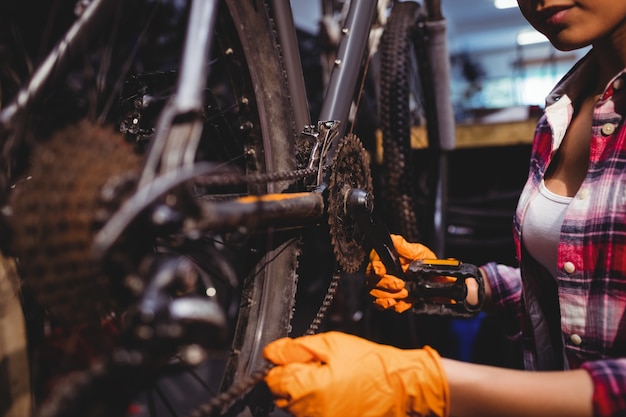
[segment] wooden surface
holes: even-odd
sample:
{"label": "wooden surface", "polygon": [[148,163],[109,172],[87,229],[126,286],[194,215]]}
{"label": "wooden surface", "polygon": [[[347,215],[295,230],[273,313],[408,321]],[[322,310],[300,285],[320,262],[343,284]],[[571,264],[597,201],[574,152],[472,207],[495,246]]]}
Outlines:
{"label": "wooden surface", "polygon": [[[527,144],[531,144],[533,139],[535,129],[538,119],[530,119],[523,121],[477,124],[460,124],[456,126],[456,148],[488,147],[495,146],[510,146]],[[428,142],[426,129],[421,126],[414,126],[411,131],[411,145],[413,149],[421,149],[426,147]],[[377,161],[382,161],[382,134],[379,130],[376,135],[377,139]]]}

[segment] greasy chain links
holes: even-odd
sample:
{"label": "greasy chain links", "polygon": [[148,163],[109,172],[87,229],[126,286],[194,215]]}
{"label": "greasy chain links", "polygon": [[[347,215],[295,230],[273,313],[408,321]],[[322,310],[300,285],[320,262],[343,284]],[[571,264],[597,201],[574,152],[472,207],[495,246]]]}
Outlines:
{"label": "greasy chain links", "polygon": [[[268,363],[260,369],[238,380],[230,387],[225,391],[219,394],[207,403],[200,406],[187,415],[190,417],[211,417],[218,416],[229,411],[228,407],[232,407],[236,404],[235,400],[242,397],[263,380],[273,365]],[[324,299],[314,319],[305,333],[307,335],[315,334],[319,329],[320,324],[324,319],[328,310],[332,303],[341,277],[341,270],[336,270],[334,274]]]}
{"label": "greasy chain links", "polygon": [[[194,182],[199,185],[210,186],[223,186],[245,184],[258,184],[291,180],[299,180],[317,174],[317,169],[313,168],[306,168],[292,171],[268,173],[264,174],[233,174],[220,174],[201,177],[194,179]],[[323,167],[324,171],[329,167]]]}
{"label": "greasy chain links", "polygon": [[[262,381],[273,365],[268,363],[260,369],[240,379],[225,391],[219,394],[207,403],[202,405],[190,413],[187,417],[206,417],[217,416],[228,411],[228,406],[232,407],[236,404],[235,400],[240,398],[248,392],[255,386]],[[334,274],[324,299],[315,317],[304,334],[309,335],[315,334],[319,329],[319,327],[332,303],[340,281],[341,275],[341,270],[336,270]]]}

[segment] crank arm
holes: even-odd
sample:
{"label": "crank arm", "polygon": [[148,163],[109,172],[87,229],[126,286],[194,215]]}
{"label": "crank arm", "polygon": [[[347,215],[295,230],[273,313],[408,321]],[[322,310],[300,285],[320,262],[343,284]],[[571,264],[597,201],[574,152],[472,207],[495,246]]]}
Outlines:
{"label": "crank arm", "polygon": [[387,273],[402,279],[407,280],[400,263],[399,256],[392,241],[391,236],[385,224],[373,215],[374,203],[374,199],[372,194],[360,189],[351,189],[346,196],[346,203],[345,207],[347,214],[351,215],[358,225],[361,232],[370,246],[376,251],[385,266]]}
{"label": "crank arm", "polygon": [[[378,254],[388,273],[404,280],[409,294],[408,298],[413,304],[412,311],[416,313],[442,315],[460,317],[474,317],[480,310],[484,300],[484,282],[482,276],[475,265],[462,263],[454,259],[436,259],[416,261],[412,262],[406,272],[403,271],[399,261],[399,256],[394,246],[389,232],[384,223],[373,215],[373,196],[363,190],[353,189],[346,195],[346,212],[353,217],[367,241]],[[474,305],[469,304],[466,299],[468,291],[466,281],[469,277],[475,279],[478,285],[478,303]]]}

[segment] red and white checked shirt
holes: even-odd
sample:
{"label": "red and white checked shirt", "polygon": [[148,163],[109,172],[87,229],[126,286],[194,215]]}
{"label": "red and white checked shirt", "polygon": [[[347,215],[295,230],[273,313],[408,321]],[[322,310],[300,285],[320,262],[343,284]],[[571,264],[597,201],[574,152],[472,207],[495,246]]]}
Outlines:
{"label": "red and white checked shirt", "polygon": [[[623,120],[626,115],[626,68],[609,83],[594,110],[588,172],[580,188],[567,209],[562,227],[558,249],[558,270],[556,281],[558,296],[555,325],[558,333],[560,311],[560,333],[566,367],[587,369],[594,382],[594,409],[597,416],[626,416],[626,127]],[[573,110],[572,102],[598,71],[586,56],[564,78],[547,98],[545,112],[538,124],[533,145],[528,179],[520,197],[513,224],[514,237],[521,269],[492,263],[485,265],[483,269],[492,288],[496,310],[511,326],[512,335],[521,337],[526,368],[540,369],[542,351],[538,346],[538,333],[533,331],[537,318],[531,295],[526,282],[538,277],[526,275],[537,268],[528,266],[535,261],[523,250],[521,228],[529,201],[536,192],[550,162],[561,142],[572,118]]]}

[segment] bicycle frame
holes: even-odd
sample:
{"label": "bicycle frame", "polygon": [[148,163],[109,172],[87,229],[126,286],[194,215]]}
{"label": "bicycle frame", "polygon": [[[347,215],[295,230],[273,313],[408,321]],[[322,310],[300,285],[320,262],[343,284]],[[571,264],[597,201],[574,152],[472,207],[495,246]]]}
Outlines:
{"label": "bicycle frame", "polygon": [[[221,203],[208,203],[213,207],[203,207],[203,213],[221,213],[202,223],[202,228],[224,228],[248,222],[258,225],[271,225],[278,218],[289,217],[294,225],[305,220],[307,224],[323,215],[324,205],[321,193],[328,184],[322,173],[322,167],[330,165],[338,142],[344,135],[355,89],[367,45],[368,37],[378,0],[352,1],[342,31],[342,35],[317,125],[311,125],[291,8],[289,0],[270,0],[285,61],[296,126],[302,128],[302,135],[317,141],[308,168],[318,168],[318,175],[314,184],[308,184],[316,196],[305,193],[282,195],[281,199],[265,197],[243,199]],[[160,195],[164,184],[176,184],[190,178],[191,172],[206,173],[206,167],[179,170],[193,162],[193,157],[202,129],[202,92],[208,75],[204,64],[208,59],[219,0],[193,0],[177,89],[165,107],[157,123],[156,135],[139,183],[145,198],[141,201],[131,198],[100,232],[96,240],[101,251],[113,244],[115,236],[132,220],[134,216]],[[428,116],[430,146],[443,151],[441,155],[454,147],[454,123],[449,90],[449,66],[445,38],[445,21],[440,13],[440,0],[426,0],[431,29],[427,45],[434,45],[428,57],[430,66],[429,77],[434,77],[426,92],[432,96],[430,102],[436,104]],[[65,38],[34,75],[27,87],[20,93],[15,103],[0,114],[0,125],[5,128],[21,117],[20,110],[25,110],[54,79],[54,75],[72,57],[70,45],[92,35],[115,9],[118,0],[94,0],[87,8],[67,34]],[[436,228],[442,230],[445,181],[439,181],[437,193]],[[3,155],[6,159],[15,147],[14,140],[4,144]],[[443,155],[439,175],[445,179],[445,161]],[[436,249],[440,249],[442,239],[440,230]],[[216,208],[223,203],[227,209]],[[253,205],[255,216],[250,216]]]}

